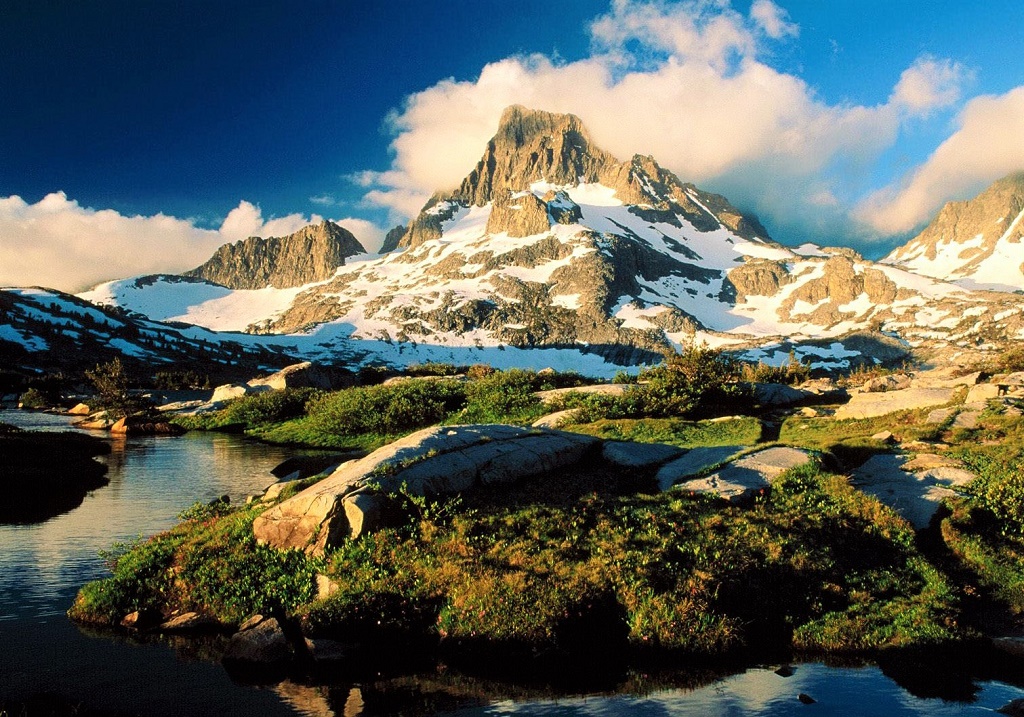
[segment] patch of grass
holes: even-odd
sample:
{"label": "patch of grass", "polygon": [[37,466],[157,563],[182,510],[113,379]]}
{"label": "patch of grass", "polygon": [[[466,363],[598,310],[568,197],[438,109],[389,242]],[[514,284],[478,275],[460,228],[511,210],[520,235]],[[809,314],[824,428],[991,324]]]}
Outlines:
{"label": "patch of grass", "polygon": [[752,417],[740,417],[729,421],[687,421],[682,419],[664,418],[622,419],[603,419],[590,423],[568,425],[567,430],[596,436],[606,440],[618,440],[645,443],[660,443],[687,448],[707,446],[752,445],[760,441],[762,428],[760,421]]}
{"label": "patch of grass", "polygon": [[586,636],[601,635],[606,648],[658,649],[708,655],[768,643],[836,651],[872,650],[955,638],[955,602],[941,576],[926,564],[915,548],[913,530],[890,510],[814,466],[792,471],[752,508],[727,506],[714,499],[675,492],[655,495],[591,492],[573,501],[523,501],[523,494],[539,495],[527,485],[516,489],[521,499],[510,500],[507,489],[475,500],[473,512],[439,523],[431,520],[366,536],[345,546],[333,556],[330,571],[342,590],[328,601],[311,606],[305,619],[314,630],[337,635],[357,628],[372,633],[374,621],[457,644],[480,642],[517,648],[593,649]]}
{"label": "patch of grass", "polygon": [[69,613],[70,617],[83,622],[115,624],[125,615],[136,610],[151,609],[167,615],[174,610],[194,610],[211,616],[227,624],[237,624],[253,613],[276,609],[293,610],[312,599],[315,594],[315,574],[322,566],[299,551],[280,551],[256,543],[252,530],[252,521],[261,508],[248,508],[226,514],[185,521],[166,533],[128,545],[116,546],[107,556],[113,576],[82,587]]}
{"label": "patch of grass", "polygon": [[805,417],[797,415],[787,417],[780,428],[779,443],[832,453],[846,470],[850,470],[860,465],[874,454],[891,451],[891,447],[887,443],[871,438],[875,434],[887,431],[892,433],[900,442],[936,439],[937,426],[923,423],[928,411],[903,411],[873,418],[836,420],[830,417]]}

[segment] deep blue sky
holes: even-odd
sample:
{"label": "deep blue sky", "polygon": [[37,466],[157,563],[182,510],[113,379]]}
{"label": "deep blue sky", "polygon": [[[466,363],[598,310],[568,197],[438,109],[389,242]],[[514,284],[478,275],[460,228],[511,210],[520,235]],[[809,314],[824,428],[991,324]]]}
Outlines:
{"label": "deep blue sky", "polygon": [[[489,63],[539,53],[560,67],[596,56],[589,23],[613,10],[611,0],[518,0],[514,3],[455,0],[444,2],[272,2],[136,0],[0,0],[0,199],[18,194],[29,206],[57,190],[82,207],[148,216],[162,212],[214,230],[242,200],[259,205],[264,219],[292,214],[364,218],[385,229],[401,216],[362,200],[367,190],[349,179],[363,170],[382,172],[402,165],[393,152],[389,113],[403,111],[407,98],[449,78],[474,84]],[[772,202],[783,201],[744,184],[743,171],[759,169],[758,157],[697,183],[726,193],[744,208],[758,210],[775,237],[790,244],[807,239],[828,243],[866,237],[865,230],[840,226],[873,191],[907,184],[938,146],[958,130],[958,117],[979,94],[1004,95],[1024,84],[1024,69],[1016,25],[1022,8],[1017,0],[978,3],[925,0],[775,0],[798,33],[771,38],[752,24],[751,0],[736,0],[731,6],[758,45],[753,59],[808,86],[805,96],[834,111],[885,106],[905,70],[927,58],[958,67],[957,98],[899,120],[898,134],[860,165],[849,159],[850,146],[836,153],[820,186],[836,190],[834,212],[815,221],[813,203],[798,216],[773,215]],[[994,161],[958,183],[945,176],[920,182],[929,200],[900,209],[888,224],[901,230],[870,229],[895,242],[939,200],[973,193],[1007,168]],[[34,241],[25,210],[16,207],[17,236],[0,215],[0,263],[16,242]],[[635,10],[649,5],[667,16],[677,8],[699,9],[700,0],[620,0]],[[847,164],[864,176],[852,183],[834,181]],[[805,202],[814,192],[795,182],[795,200]],[[338,201],[326,206],[310,200],[325,194]],[[633,38],[621,46],[631,52],[645,41]],[[1024,158],[1024,142],[1009,149]],[[48,240],[61,242],[56,228]]]}

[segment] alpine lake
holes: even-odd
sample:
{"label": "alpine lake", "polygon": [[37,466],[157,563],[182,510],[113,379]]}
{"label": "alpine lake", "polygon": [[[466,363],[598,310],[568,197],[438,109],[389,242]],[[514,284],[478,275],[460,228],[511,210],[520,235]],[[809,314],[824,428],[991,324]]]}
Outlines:
{"label": "alpine lake", "polygon": [[[982,664],[957,654],[898,656],[884,662],[840,665],[801,661],[746,665],[686,665],[661,673],[628,668],[610,674],[578,675],[573,680],[532,678],[525,682],[482,671],[470,675],[440,663],[383,671],[378,667],[341,674],[299,676],[271,684],[251,684],[233,679],[218,662],[219,638],[177,638],[91,631],[74,625],[65,614],[80,586],[108,574],[101,552],[173,526],[179,513],[194,503],[228,495],[234,503],[272,483],[271,469],[299,450],[258,443],[237,435],[192,432],[180,437],[133,437],[111,441],[111,453],[100,458],[108,467],[109,484],[90,493],[76,509],[37,524],[0,525],[0,716],[67,714],[142,715],[329,715],[360,717],[383,715],[791,715],[988,715],[1015,699],[1024,698],[1024,675],[1018,662]],[[0,411],[0,421],[33,430],[69,430],[69,417],[21,411]]]}

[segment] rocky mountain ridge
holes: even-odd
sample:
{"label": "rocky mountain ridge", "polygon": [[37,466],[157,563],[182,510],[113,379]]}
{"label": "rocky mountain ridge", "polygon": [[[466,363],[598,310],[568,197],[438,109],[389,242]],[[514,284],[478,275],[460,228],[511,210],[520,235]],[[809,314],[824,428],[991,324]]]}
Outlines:
{"label": "rocky mountain ridge", "polygon": [[924,275],[957,282],[969,287],[1014,291],[1024,288],[1024,170],[1007,176],[997,181],[971,200],[949,202],[923,231],[907,243],[890,253],[883,261]]}
{"label": "rocky mountain ridge", "polygon": [[346,258],[365,253],[365,249],[349,231],[327,219],[317,225],[309,225],[292,234],[282,237],[254,237],[222,245],[210,259],[200,266],[183,274],[187,277],[201,279],[233,289],[290,288],[328,279],[344,264]]}
{"label": "rocky mountain ridge", "polygon": [[768,361],[787,360],[790,347],[821,367],[838,367],[893,341],[906,349],[945,345],[955,351],[991,347],[1024,337],[1024,302],[1010,294],[976,291],[911,272],[893,264],[868,262],[848,248],[785,247],[774,242],[754,216],[747,216],[722,197],[697,189],[641,154],[624,163],[597,147],[578,117],[509,107],[481,159],[455,190],[436,193],[409,226],[389,231],[383,255],[339,264],[328,276],[297,287],[230,290],[181,284],[165,278],[151,284],[127,283],[94,299],[145,310],[151,318],[181,320],[220,329],[244,330],[268,341],[289,342],[305,358],[376,356],[387,362],[422,361],[426,355],[465,364],[467,355],[494,361],[506,347],[602,356],[618,366],[646,362],[686,342],[704,341]]}

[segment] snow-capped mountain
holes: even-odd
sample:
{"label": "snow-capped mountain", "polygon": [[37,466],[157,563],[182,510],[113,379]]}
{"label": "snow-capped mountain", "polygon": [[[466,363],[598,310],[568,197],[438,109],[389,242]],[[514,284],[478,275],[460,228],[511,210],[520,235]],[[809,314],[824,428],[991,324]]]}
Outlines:
{"label": "snow-capped mountain", "polygon": [[[203,277],[144,277],[105,284],[81,297],[143,314],[150,320],[192,324],[216,331],[241,332],[251,344],[322,362],[403,364],[428,361],[506,365],[573,367],[603,376],[615,365],[647,364],[672,347],[695,340],[732,348],[769,361],[783,361],[792,345],[820,366],[841,366],[852,356],[872,357],[864,332],[884,332],[910,346],[941,344],[984,348],[1024,336],[1024,299],[1011,294],[977,291],[926,276],[911,260],[929,254],[927,249],[884,263],[868,262],[849,249],[787,248],[775,243],[758,220],[640,155],[622,163],[599,149],[578,117],[509,108],[477,164],[455,190],[436,193],[409,226],[390,231],[386,254],[338,257],[310,279],[293,265],[297,252],[280,251],[272,262],[255,240],[219,250]],[[1022,219],[1007,213],[1002,244],[1007,244]]]}
{"label": "snow-capped mountain", "polygon": [[925,275],[955,282],[965,287],[1010,291],[1024,289],[1024,172],[1017,172],[997,181],[976,197],[968,201],[948,202],[933,221],[916,237],[890,254],[882,261]]}
{"label": "snow-capped mountain", "polygon": [[507,108],[479,163],[454,190],[436,193],[404,232],[392,231],[386,255],[350,257],[326,279],[280,289],[263,279],[235,289],[193,279],[161,276],[112,282],[82,296],[94,301],[125,307],[154,319],[190,322],[211,329],[241,331],[310,358],[397,363],[428,360],[489,361],[507,347],[556,352],[562,359],[517,357],[520,366],[543,362],[563,364],[565,356],[602,356],[617,364],[647,362],[674,346],[694,339],[750,351],[770,361],[796,341],[824,360],[823,345],[844,356],[841,339],[855,332],[886,331],[914,345],[931,342],[982,347],[1024,335],[1023,301],[1011,295],[979,292],[907,271],[903,265],[871,263],[848,249],[787,248],[773,241],[758,221],[721,198],[682,181],[651,158],[639,155],[623,163],[597,147],[578,117],[515,108]]}

